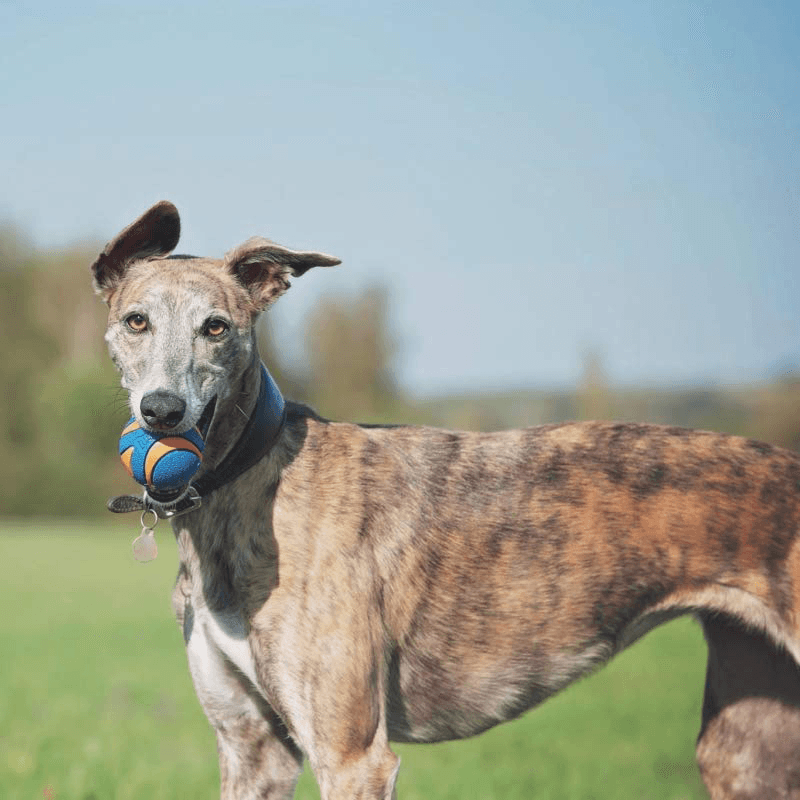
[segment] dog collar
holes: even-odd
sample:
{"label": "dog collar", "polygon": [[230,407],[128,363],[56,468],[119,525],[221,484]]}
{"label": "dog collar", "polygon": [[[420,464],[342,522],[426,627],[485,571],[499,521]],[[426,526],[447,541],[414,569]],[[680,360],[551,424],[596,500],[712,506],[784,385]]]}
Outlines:
{"label": "dog collar", "polygon": [[232,449],[215,469],[205,472],[186,486],[167,492],[157,492],[151,488],[146,488],[142,496],[127,495],[114,497],[108,501],[107,508],[114,513],[121,513],[137,511],[151,511],[162,519],[178,516],[198,508],[203,498],[222,486],[234,480],[257,463],[271,450],[283,427],[285,420],[285,401],[277,385],[265,366],[261,364],[261,383],[256,406],[241,435]]}

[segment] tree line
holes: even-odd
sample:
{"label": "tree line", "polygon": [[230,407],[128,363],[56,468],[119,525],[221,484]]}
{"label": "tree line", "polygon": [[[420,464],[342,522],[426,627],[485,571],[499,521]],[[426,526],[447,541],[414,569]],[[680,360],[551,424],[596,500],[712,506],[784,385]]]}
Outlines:
{"label": "tree line", "polygon": [[[103,244],[87,243],[48,251],[38,250],[20,228],[0,223],[0,318],[5,324],[0,337],[0,377],[5,391],[0,392],[0,516],[90,516],[104,513],[105,498],[132,488],[116,456],[117,437],[130,411],[103,343],[106,309],[90,289],[88,267]],[[482,430],[582,418],[629,418],[713,428],[761,438],[800,450],[798,418],[800,382],[795,374],[741,393],[703,388],[667,393],[639,390],[617,391],[607,385],[598,354],[588,356],[582,381],[573,390],[454,395],[427,400],[407,397],[397,379],[398,341],[390,323],[390,296],[384,286],[368,286],[350,295],[330,296],[319,302],[304,321],[302,366],[290,364],[276,343],[265,314],[258,327],[260,353],[287,397],[309,403],[326,417],[367,422],[415,422]]]}

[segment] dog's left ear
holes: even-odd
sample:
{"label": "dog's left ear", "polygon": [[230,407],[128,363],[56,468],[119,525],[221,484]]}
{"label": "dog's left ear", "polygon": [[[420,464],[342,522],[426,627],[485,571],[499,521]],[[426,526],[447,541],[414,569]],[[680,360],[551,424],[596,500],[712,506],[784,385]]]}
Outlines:
{"label": "dog's left ear", "polygon": [[260,311],[265,309],[290,287],[289,276],[300,276],[313,267],[320,266],[334,266],[341,263],[340,259],[322,253],[310,251],[294,251],[261,237],[254,237],[227,253],[224,258],[224,265],[247,289],[252,299],[255,310]]}

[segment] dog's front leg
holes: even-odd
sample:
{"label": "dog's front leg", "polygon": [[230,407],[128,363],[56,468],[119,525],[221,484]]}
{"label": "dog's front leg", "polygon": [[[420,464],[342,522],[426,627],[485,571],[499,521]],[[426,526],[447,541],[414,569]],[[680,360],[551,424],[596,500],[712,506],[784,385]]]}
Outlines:
{"label": "dog's front leg", "polygon": [[207,636],[202,624],[195,623],[191,605],[183,605],[183,596],[177,591],[178,601],[173,597],[177,619],[184,633],[190,670],[198,698],[216,734],[220,768],[222,800],[287,800],[293,797],[296,783],[302,769],[303,755],[289,737],[278,717],[249,680],[237,670]]}
{"label": "dog's front leg", "polygon": [[287,736],[280,722],[271,710],[263,711],[255,701],[249,708],[243,702],[239,707],[242,712],[236,718],[230,717],[216,725],[221,784],[221,800],[288,800],[294,796],[295,787],[302,768],[302,755]]}

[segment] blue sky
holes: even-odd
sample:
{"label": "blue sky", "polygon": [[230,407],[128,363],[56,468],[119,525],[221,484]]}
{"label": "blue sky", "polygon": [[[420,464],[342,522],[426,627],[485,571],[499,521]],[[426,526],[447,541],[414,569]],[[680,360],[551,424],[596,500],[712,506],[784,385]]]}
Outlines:
{"label": "blue sky", "polygon": [[588,348],[601,352],[609,377],[618,383],[745,382],[763,379],[779,365],[800,363],[800,7],[797,3],[679,2],[438,3],[264,2],[11,3],[0,0],[0,215],[21,224],[39,245],[48,247],[92,237],[105,241],[157,199],[170,198],[183,213],[182,251],[216,256],[254,233],[290,246],[320,249],[344,259],[341,268],[311,272],[271,311],[278,341],[294,359],[303,317],[322,293],[353,290],[373,280],[391,288],[394,325],[401,342],[400,377],[412,392],[572,384]]}

